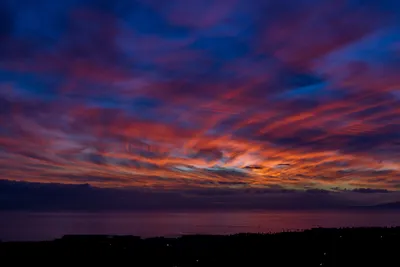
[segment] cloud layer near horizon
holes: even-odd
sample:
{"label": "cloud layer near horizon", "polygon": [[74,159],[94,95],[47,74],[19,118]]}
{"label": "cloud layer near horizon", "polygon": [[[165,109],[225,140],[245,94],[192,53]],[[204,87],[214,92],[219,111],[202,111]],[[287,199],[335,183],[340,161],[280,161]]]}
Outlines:
{"label": "cloud layer near horizon", "polygon": [[36,183],[5,181],[0,181],[0,212],[9,210],[18,211],[141,211],[189,211],[212,210],[288,210],[292,211],[299,210],[338,210],[350,208],[358,209],[365,207],[381,210],[389,208],[388,204],[394,209],[399,208],[400,202],[394,202],[400,198],[400,192],[391,192],[383,190],[364,189],[333,191],[311,189],[302,191],[298,190],[289,190],[278,187],[263,189],[221,189],[217,188],[205,190],[201,189],[157,190],[145,188],[99,188],[84,184],[79,185],[48,183]]}
{"label": "cloud layer near horizon", "polygon": [[400,191],[400,99],[399,82],[400,52],[399,3],[395,1],[329,1],[311,0],[257,1],[228,0],[208,1],[183,0],[165,1],[149,0],[127,1],[56,1],[44,0],[34,4],[21,0],[0,3],[0,179],[19,180],[32,182],[87,183],[99,187],[125,187],[155,190],[187,191],[201,189],[214,190],[283,188],[289,190],[378,190]]}

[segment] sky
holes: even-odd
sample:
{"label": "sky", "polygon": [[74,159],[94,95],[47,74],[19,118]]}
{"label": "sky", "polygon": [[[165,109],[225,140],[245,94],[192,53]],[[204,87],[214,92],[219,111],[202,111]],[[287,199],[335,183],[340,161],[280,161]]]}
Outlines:
{"label": "sky", "polygon": [[122,0],[118,1],[98,0],[2,0],[0,4],[0,190],[0,208],[11,209],[25,207],[77,208],[79,200],[93,208],[200,208],[256,208],[339,207],[351,205],[370,205],[400,201],[400,78],[397,74],[400,69],[400,2],[393,0],[213,0]]}

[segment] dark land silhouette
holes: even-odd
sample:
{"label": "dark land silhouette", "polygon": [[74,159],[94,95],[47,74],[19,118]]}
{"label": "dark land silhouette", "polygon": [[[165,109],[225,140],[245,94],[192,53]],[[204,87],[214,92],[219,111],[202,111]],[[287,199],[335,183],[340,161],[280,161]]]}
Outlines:
{"label": "dark land silhouette", "polygon": [[73,235],[68,235],[56,240],[39,242],[0,242],[0,254],[2,263],[49,264],[55,265],[64,264],[107,264],[129,266],[399,266],[400,261],[398,255],[400,240],[400,226],[391,228],[352,228],[336,229],[318,228],[296,232],[285,232],[273,234],[238,234],[226,236],[198,235],[190,235],[173,238],[160,237],[143,239],[136,236]]}

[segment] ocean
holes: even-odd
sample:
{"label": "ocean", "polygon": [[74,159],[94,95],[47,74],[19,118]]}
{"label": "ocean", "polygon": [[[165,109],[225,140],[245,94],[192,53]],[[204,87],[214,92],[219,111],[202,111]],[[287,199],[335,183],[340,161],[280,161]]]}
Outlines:
{"label": "ocean", "polygon": [[51,240],[67,234],[92,234],[115,235],[135,235],[143,237],[164,236],[170,237],[188,234],[230,234],[248,232],[254,233],[261,232],[274,232],[300,230],[318,227],[369,227],[400,226],[400,212],[396,211],[239,211],[235,212],[99,212],[93,213],[71,212],[48,212],[44,213],[32,212],[0,212],[0,241],[32,241]]}

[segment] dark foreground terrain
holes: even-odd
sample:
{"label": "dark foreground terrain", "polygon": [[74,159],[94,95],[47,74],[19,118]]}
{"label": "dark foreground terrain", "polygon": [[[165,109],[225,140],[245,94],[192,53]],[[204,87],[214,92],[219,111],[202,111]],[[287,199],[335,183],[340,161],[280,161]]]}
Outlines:
{"label": "dark foreground terrain", "polygon": [[378,228],[314,229],[301,232],[289,232],[274,234],[240,234],[228,236],[210,236],[198,235],[175,238],[154,238],[144,239],[132,236],[65,236],[54,241],[38,242],[6,242],[0,243],[0,256],[1,266],[14,266],[20,263],[32,265],[49,263],[53,265],[76,264],[99,264],[131,266],[308,266],[400,266],[400,227],[395,228]]}

